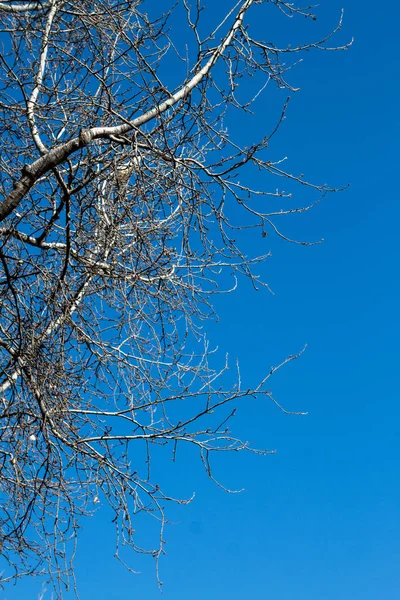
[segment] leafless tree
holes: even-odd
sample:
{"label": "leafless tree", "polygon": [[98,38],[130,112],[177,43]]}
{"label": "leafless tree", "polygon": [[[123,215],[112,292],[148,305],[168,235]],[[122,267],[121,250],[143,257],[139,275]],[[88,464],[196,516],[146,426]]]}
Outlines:
{"label": "leafless tree", "polygon": [[[264,20],[275,9],[290,17],[314,18],[310,11],[281,0],[242,0],[206,35],[201,3],[184,0],[157,17],[146,13],[148,3],[135,0],[0,0],[0,127],[1,137],[0,222],[0,418],[0,534],[3,559],[2,583],[27,575],[48,574],[60,596],[73,577],[73,560],[78,521],[107,501],[114,511],[118,542],[159,558],[162,552],[166,502],[187,502],[169,497],[151,477],[150,460],[156,444],[170,449],[173,460],[179,447],[192,446],[198,450],[208,476],[214,479],[209,457],[215,452],[253,450],[230,431],[229,422],[240,399],[262,396],[277,404],[268,388],[274,367],[253,390],[241,383],[240,371],[226,388],[225,362],[216,370],[201,323],[213,314],[212,299],[231,274],[233,290],[238,277],[249,277],[255,286],[262,285],[252,269],[263,257],[248,258],[239,246],[241,228],[253,227],[265,237],[269,230],[290,241],[277,225],[283,214],[306,211],[330,190],[284,170],[282,161],[271,159],[268,143],[285,116],[287,103],[273,131],[242,148],[224,125],[234,111],[249,111],[268,84],[292,90],[286,75],[303,51],[329,48],[330,35],[316,43],[283,47],[252,37],[251,13]],[[282,188],[260,189],[250,183],[258,171],[317,193],[310,206],[295,208]],[[158,520],[161,532],[154,548],[140,548],[135,537],[135,515],[141,511]],[[174,36],[174,18],[186,23],[188,38],[186,56]],[[247,77],[260,83],[252,98],[244,100],[247,87],[237,87]],[[143,447],[143,464],[132,463],[131,454]],[[181,72],[182,81],[171,89],[171,81]],[[242,213],[240,226],[231,217]]]}

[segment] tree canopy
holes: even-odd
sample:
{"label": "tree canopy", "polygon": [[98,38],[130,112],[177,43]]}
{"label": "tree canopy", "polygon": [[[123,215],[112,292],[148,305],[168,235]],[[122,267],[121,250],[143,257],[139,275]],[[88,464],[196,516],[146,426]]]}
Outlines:
{"label": "tree canopy", "polygon": [[[266,20],[270,10],[278,10],[290,18],[315,18],[311,11],[281,0],[246,0],[232,4],[230,12],[216,25],[199,3],[185,0],[156,12],[150,3],[127,0],[52,0],[40,2],[0,1],[0,223],[0,468],[0,534],[4,566],[2,584],[25,575],[47,574],[52,578],[59,597],[73,574],[74,545],[80,519],[95,512],[101,500],[113,507],[118,543],[159,558],[163,551],[167,502],[187,502],[191,499],[171,498],[151,476],[152,449],[158,444],[175,459],[178,447],[195,446],[208,476],[213,479],[212,453],[254,449],[229,427],[239,401],[261,395],[281,408],[269,388],[272,373],[297,356],[289,356],[250,390],[236,365],[236,376],[227,384],[225,359],[218,368],[207,341],[205,323],[213,314],[212,295],[235,290],[239,277],[249,278],[255,287],[263,286],[254,269],[264,256],[248,257],[241,247],[241,230],[252,228],[264,237],[271,232],[292,243],[307,244],[287,238],[279,224],[285,214],[306,212],[332,189],[285,170],[284,162],[271,156],[269,142],[286,116],[287,100],[274,128],[244,147],[227,127],[235,111],[251,111],[269,84],[294,92],[287,74],[304,51],[330,48],[331,33],[318,42],[282,47],[252,35],[250,15]],[[160,535],[152,548],[141,548],[135,540],[135,514],[146,513],[159,521]],[[295,206],[281,185],[293,182],[315,194],[308,206]],[[190,38],[185,56],[182,52],[173,19],[178,12]],[[255,173],[270,175],[270,188],[253,187]],[[254,93],[244,95],[252,80],[258,85]],[[239,224],[232,216],[233,204],[242,216]],[[185,73],[176,85],[176,73]]]}

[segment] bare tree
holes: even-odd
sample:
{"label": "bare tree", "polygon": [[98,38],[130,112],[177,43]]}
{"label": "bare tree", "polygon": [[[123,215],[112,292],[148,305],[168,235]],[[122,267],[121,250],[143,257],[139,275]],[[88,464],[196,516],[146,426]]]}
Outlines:
{"label": "bare tree", "polygon": [[[244,148],[229,136],[224,123],[234,110],[248,111],[269,82],[292,91],[286,75],[303,51],[329,48],[330,35],[316,43],[284,47],[254,38],[246,20],[254,10],[260,20],[276,9],[290,17],[314,18],[310,11],[281,0],[242,0],[207,34],[199,0],[192,7],[186,0],[157,18],[146,14],[146,3],[135,0],[52,0],[17,2],[0,0],[0,129],[1,135],[0,274],[0,419],[0,535],[4,566],[2,582],[45,573],[53,579],[59,598],[73,575],[74,544],[79,518],[93,514],[102,500],[114,510],[118,542],[159,558],[163,550],[164,507],[168,501],[182,503],[188,500],[170,498],[151,477],[150,460],[155,444],[171,448],[172,459],[180,446],[191,445],[198,450],[208,476],[214,479],[209,457],[214,452],[251,450],[227,428],[238,401],[259,395],[277,404],[267,386],[276,366],[253,390],[242,384],[240,375],[226,388],[225,363],[216,370],[201,324],[213,314],[212,297],[221,291],[222,272],[230,273],[234,290],[238,276],[249,277],[255,286],[262,285],[252,269],[263,257],[248,258],[237,243],[242,227],[255,227],[264,237],[269,229],[290,242],[276,223],[284,214],[307,211],[313,204],[294,209],[283,189],[255,189],[250,182],[257,171],[297,184],[317,194],[314,203],[331,190],[285,171],[281,160],[272,161],[267,144],[285,116],[287,102],[274,130]],[[154,548],[139,548],[134,532],[134,516],[141,511],[158,520],[161,532]],[[168,25],[180,11],[192,39],[183,58]],[[252,98],[246,100],[238,84],[245,75],[260,83]],[[167,77],[173,71],[183,73],[180,85],[171,89]],[[143,447],[143,464],[131,463],[131,452]],[[243,214],[239,227],[232,220],[232,205]]]}

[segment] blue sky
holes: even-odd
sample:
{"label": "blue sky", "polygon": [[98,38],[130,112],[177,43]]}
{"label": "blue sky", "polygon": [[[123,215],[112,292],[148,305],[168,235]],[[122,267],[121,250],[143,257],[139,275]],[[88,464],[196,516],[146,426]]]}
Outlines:
{"label": "blue sky", "polygon": [[[293,98],[287,118],[271,149],[277,154],[289,155],[291,169],[306,173],[309,179],[337,185],[352,184],[344,193],[329,197],[312,212],[282,224],[286,232],[308,239],[324,238],[324,243],[314,247],[291,246],[270,237],[251,239],[253,252],[271,250],[273,255],[259,270],[275,293],[253,292],[243,283],[236,294],[219,298],[217,305],[220,321],[209,326],[209,338],[225,352],[240,359],[243,378],[255,383],[269,367],[308,344],[304,357],[277,374],[272,384],[276,397],[290,410],[309,411],[307,417],[289,417],[263,402],[240,407],[235,430],[258,446],[278,449],[275,455],[263,458],[238,453],[217,461],[216,470],[226,485],[246,489],[242,494],[227,495],[208,481],[200,465],[185,457],[175,467],[165,462],[160,476],[173,481],[175,488],[188,496],[196,490],[196,500],[188,507],[171,508],[170,517],[176,524],[167,528],[167,554],[161,561],[160,574],[165,586],[161,597],[157,588],[152,560],[132,556],[130,563],[142,573],[133,576],[112,560],[114,541],[107,511],[84,523],[77,558],[77,574],[81,600],[159,599],[256,598],[279,600],[393,600],[399,597],[400,577],[399,358],[399,264],[398,225],[400,218],[398,172],[399,105],[398,62],[394,46],[400,15],[400,5],[393,0],[369,7],[359,0],[322,0],[314,30],[325,33],[345,5],[345,21],[337,43],[356,38],[353,47],[345,53],[310,53],[292,75],[291,81],[302,88]],[[6,590],[0,597],[5,600],[36,599],[42,585],[32,580]],[[267,94],[265,108],[246,128],[247,134],[269,124]],[[259,22],[254,24],[267,40],[285,31],[268,32],[269,23]],[[217,5],[221,12],[232,3],[222,0]],[[297,28],[291,23],[289,33]]]}

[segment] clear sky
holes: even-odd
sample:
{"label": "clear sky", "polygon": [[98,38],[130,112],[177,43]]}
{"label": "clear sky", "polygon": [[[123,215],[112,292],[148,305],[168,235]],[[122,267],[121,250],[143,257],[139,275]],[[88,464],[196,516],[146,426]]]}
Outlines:
{"label": "clear sky", "polygon": [[[356,38],[353,47],[345,53],[310,53],[290,78],[301,89],[291,104],[287,118],[271,149],[278,155],[289,155],[291,169],[306,173],[309,179],[334,185],[352,184],[346,192],[328,198],[312,212],[281,225],[289,234],[308,239],[324,238],[324,244],[310,248],[288,245],[268,237],[253,239],[254,252],[272,249],[273,257],[258,270],[276,294],[253,292],[245,284],[235,294],[218,299],[219,324],[209,324],[209,337],[222,351],[240,359],[243,378],[255,383],[271,365],[309,344],[302,358],[277,375],[272,384],[276,397],[289,409],[308,411],[307,417],[287,417],[271,405],[260,403],[242,406],[236,419],[235,431],[258,446],[277,449],[277,454],[264,458],[241,454],[223,457],[216,466],[219,477],[229,487],[246,488],[242,494],[228,495],[208,481],[200,464],[185,456],[174,466],[166,462],[162,477],[185,495],[197,494],[191,506],[171,509],[170,516],[177,523],[166,528],[167,554],[160,562],[160,576],[164,583],[162,597],[158,592],[152,559],[130,558],[131,565],[142,573],[132,576],[112,559],[114,547],[109,513],[101,509],[95,519],[84,522],[76,562],[81,600],[159,600],[266,598],[276,600],[394,600],[400,597],[400,480],[399,259],[399,85],[397,40],[400,6],[397,0],[378,3],[355,0],[321,0],[315,32],[326,32],[345,5],[345,21],[337,43]],[[3,600],[36,599],[42,584],[32,580],[0,593]],[[268,122],[268,93],[253,125],[255,132]],[[269,30],[269,22],[253,24],[266,40],[285,33]],[[222,11],[232,4],[230,0],[206,1],[206,6]],[[289,23],[289,32],[297,30],[295,23]],[[163,0],[153,0],[161,9]]]}

